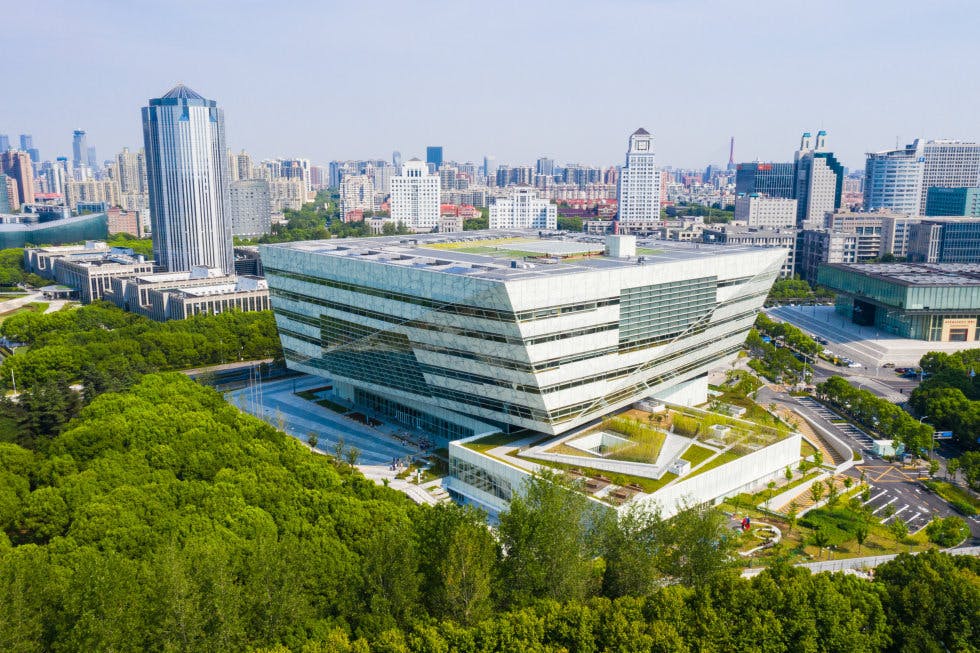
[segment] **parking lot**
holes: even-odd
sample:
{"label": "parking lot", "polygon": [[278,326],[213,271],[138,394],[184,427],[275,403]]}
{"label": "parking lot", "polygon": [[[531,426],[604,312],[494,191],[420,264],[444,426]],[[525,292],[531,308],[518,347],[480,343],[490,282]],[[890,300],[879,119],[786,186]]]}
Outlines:
{"label": "parking lot", "polygon": [[865,460],[875,460],[876,458],[872,449],[873,445],[873,438],[853,425],[845,421],[842,417],[811,397],[800,397],[796,400],[802,405],[831,423],[835,428],[836,434],[846,436],[845,441],[849,440],[861,450]]}

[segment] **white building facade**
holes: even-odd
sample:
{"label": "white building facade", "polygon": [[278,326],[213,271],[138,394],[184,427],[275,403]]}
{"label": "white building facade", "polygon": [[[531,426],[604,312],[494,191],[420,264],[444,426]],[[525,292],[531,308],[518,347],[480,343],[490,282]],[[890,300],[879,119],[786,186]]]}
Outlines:
{"label": "white building facade", "polygon": [[931,140],[926,142],[923,149],[924,163],[921,204],[918,214],[924,215],[928,188],[933,187],[945,188],[976,187],[980,186],[980,143],[951,140]]}
{"label": "white building facade", "polygon": [[234,272],[234,262],[231,223],[226,211],[228,184],[223,112],[216,104],[183,85],[178,85],[160,98],[151,100],[142,113],[155,263],[172,272],[189,270],[194,266],[216,267],[229,274]]}
{"label": "white building facade", "polygon": [[772,197],[754,193],[737,196],[735,203],[734,219],[738,221],[745,221],[747,226],[752,227],[777,229],[795,227],[797,216],[797,200],[788,198]]}
{"label": "white building facade", "polygon": [[620,173],[618,184],[618,211],[620,227],[628,231],[631,226],[648,224],[660,219],[660,193],[661,189],[660,174],[656,167],[652,135],[641,127],[630,136],[626,162]]}
{"label": "white building facade", "polygon": [[602,257],[532,266],[506,259],[444,249],[454,235],[420,235],[408,246],[403,236],[262,245],[260,249],[287,365],[292,369],[331,378],[335,393],[378,413],[424,428],[438,438],[455,439],[480,432],[473,421],[505,432],[523,428],[550,434],[563,433],[647,396],[693,381],[736,355],[786,257],[785,249],[734,248],[702,250],[666,246],[656,260]]}
{"label": "white building facade", "polygon": [[489,229],[557,229],[557,206],[548,200],[539,198],[537,192],[530,188],[519,187],[512,189],[509,197],[497,199],[489,208]]}
{"label": "white building facade", "polygon": [[438,175],[429,173],[427,164],[414,158],[402,165],[401,174],[391,178],[390,219],[396,223],[400,222],[413,231],[423,232],[432,231],[438,227],[440,206],[440,179]]}
{"label": "white building facade", "polygon": [[886,209],[911,215],[919,215],[924,206],[923,191],[923,180],[925,161],[923,143],[917,139],[905,148],[876,152],[867,154],[865,171],[864,198],[864,209],[871,211]]}

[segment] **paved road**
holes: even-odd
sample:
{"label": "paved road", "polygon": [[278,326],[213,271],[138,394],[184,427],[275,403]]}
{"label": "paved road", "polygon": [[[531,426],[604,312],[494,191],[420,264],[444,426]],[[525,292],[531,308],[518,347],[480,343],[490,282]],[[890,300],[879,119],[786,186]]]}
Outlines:
{"label": "paved road", "polygon": [[403,445],[392,436],[354,421],[321,406],[296,396],[295,392],[312,389],[328,385],[329,381],[319,377],[302,376],[295,379],[268,382],[261,384],[261,394],[254,388],[245,388],[230,392],[226,395],[229,402],[274,424],[281,418],[286,432],[305,443],[310,433],[315,432],[318,437],[317,451],[332,453],[336,442],[342,437],[348,447],[353,446],[360,450],[359,462],[364,465],[389,465],[393,458],[406,458],[420,453],[416,447]]}
{"label": "paved road", "polygon": [[[786,393],[776,392],[767,387],[760,390],[760,401],[781,404],[799,412],[811,422],[832,433],[853,449],[861,453],[865,463],[847,470],[845,474],[856,479],[863,477],[869,486],[870,495],[865,503],[871,510],[873,514],[887,524],[896,519],[905,522],[910,532],[914,533],[924,528],[933,517],[961,516],[951,508],[947,502],[924,488],[920,480],[928,476],[924,471],[904,469],[897,464],[887,462],[875,456],[871,450],[872,439],[868,434],[845,421],[842,417],[810,397],[793,397]],[[965,544],[972,545],[980,544],[980,516],[966,519],[973,537]]]}

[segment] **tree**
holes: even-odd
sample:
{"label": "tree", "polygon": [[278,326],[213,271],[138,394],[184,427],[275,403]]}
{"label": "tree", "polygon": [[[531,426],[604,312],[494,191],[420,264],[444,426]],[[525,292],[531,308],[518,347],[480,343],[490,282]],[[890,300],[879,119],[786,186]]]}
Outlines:
{"label": "tree", "polygon": [[926,533],[930,541],[938,545],[946,548],[955,546],[964,540],[970,533],[969,528],[965,521],[958,517],[954,516],[943,518],[936,517],[926,526]]}
{"label": "tree", "polygon": [[827,488],[827,504],[830,506],[835,506],[839,499],[839,492],[837,487],[835,478],[831,477],[825,481]]}
{"label": "tree", "polygon": [[793,473],[791,468],[787,465],[784,472],[784,476],[787,482],[791,481],[793,477]]}
{"label": "tree", "polygon": [[928,471],[930,478],[933,478],[940,468],[940,463],[937,459],[933,458],[929,462]]}
{"label": "tree", "polygon": [[318,442],[318,436],[315,431],[311,431],[307,437],[307,442],[312,449],[316,449]]}
{"label": "tree", "polygon": [[895,518],[888,526],[889,530],[898,543],[903,543],[908,535],[908,527],[906,523],[900,519]]}
{"label": "tree", "polygon": [[667,549],[663,564],[664,571],[683,584],[693,587],[701,587],[730,574],[734,568],[734,562],[731,555],[738,543],[737,537],[728,527],[728,518],[720,511],[709,504],[696,504],[684,508],[668,522],[666,535]]}
{"label": "tree", "polygon": [[775,481],[770,481],[767,483],[768,495],[767,503],[771,502],[773,493],[776,486]]}
{"label": "tree", "polygon": [[789,505],[786,514],[786,518],[789,528],[789,532],[793,532],[797,522],[798,518],[798,506],[796,502],[792,501]]}
{"label": "tree", "polygon": [[818,555],[822,557],[823,551],[830,543],[830,536],[821,528],[816,528],[811,537],[811,543],[818,548]]}
{"label": "tree", "polygon": [[360,457],[361,451],[356,446],[351,446],[347,448],[345,456],[348,463],[352,468],[356,467],[358,461]]}
{"label": "tree", "polygon": [[415,522],[420,551],[425,553],[420,557],[421,595],[430,613],[437,618],[450,618],[464,625],[472,624],[490,616],[493,606],[491,599],[492,575],[499,558],[498,547],[485,522],[486,514],[471,507],[463,507],[452,504],[440,504],[429,510],[423,511]]}
{"label": "tree", "polygon": [[648,596],[659,586],[664,572],[661,568],[667,548],[666,526],[658,513],[643,507],[630,508],[621,516],[607,520],[603,543],[605,566],[603,578],[603,595],[612,598],[627,596]]}
{"label": "tree", "polygon": [[811,483],[810,490],[810,495],[814,505],[818,504],[823,496],[824,492],[824,485],[819,481],[815,481]]}
{"label": "tree", "polygon": [[345,440],[343,436],[339,436],[333,447],[334,457],[338,462],[345,460]]}
{"label": "tree", "polygon": [[862,547],[869,533],[869,525],[863,521],[856,525],[853,532],[859,547],[858,552],[860,553]]}
{"label": "tree", "polygon": [[813,459],[813,463],[815,467],[819,467],[823,465],[823,453],[818,448],[814,453],[812,457]]}
{"label": "tree", "polygon": [[525,605],[535,598],[550,598],[558,601],[581,600],[594,592],[592,560],[600,532],[594,531],[600,517],[584,496],[568,487],[563,477],[555,472],[543,471],[526,480],[521,493],[512,497],[508,510],[500,516],[499,533],[505,556],[501,564],[501,590],[508,605]]}

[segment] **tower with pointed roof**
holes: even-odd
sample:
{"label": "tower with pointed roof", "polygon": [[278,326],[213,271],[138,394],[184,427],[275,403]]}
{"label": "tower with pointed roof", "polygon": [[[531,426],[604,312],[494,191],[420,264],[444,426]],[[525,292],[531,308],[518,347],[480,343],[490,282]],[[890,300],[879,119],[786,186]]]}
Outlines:
{"label": "tower with pointed roof", "polygon": [[625,165],[620,172],[618,190],[618,210],[619,228],[625,233],[650,229],[653,222],[660,219],[660,173],[656,168],[652,134],[641,127],[630,136]]}
{"label": "tower with pointed roof", "polygon": [[142,112],[154,255],[155,261],[167,271],[187,271],[196,266],[219,268],[227,274],[234,274],[234,264],[231,220],[226,208],[228,188],[223,112],[214,100],[209,100],[181,83],[157,99],[151,99]]}

